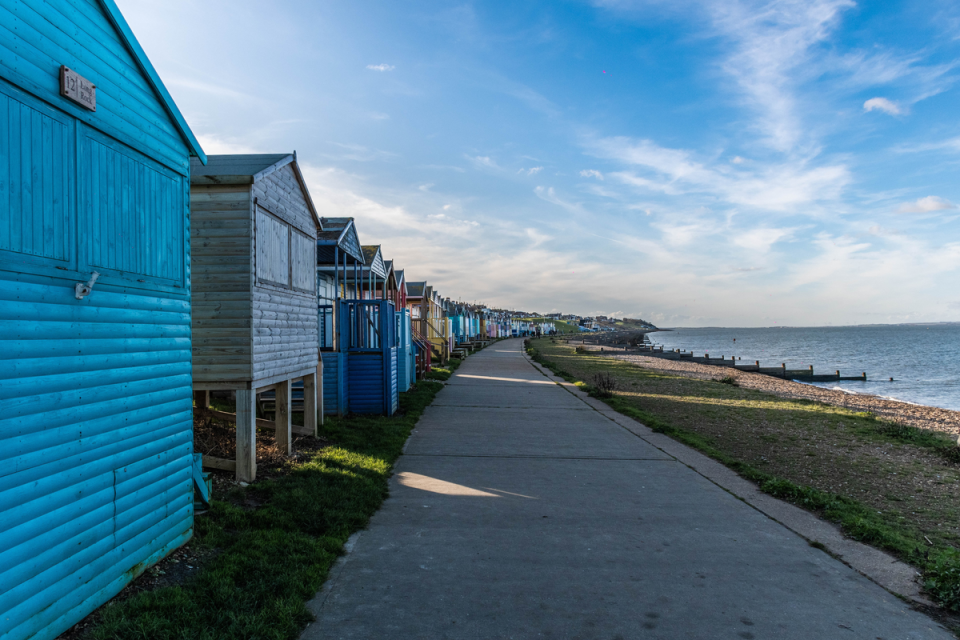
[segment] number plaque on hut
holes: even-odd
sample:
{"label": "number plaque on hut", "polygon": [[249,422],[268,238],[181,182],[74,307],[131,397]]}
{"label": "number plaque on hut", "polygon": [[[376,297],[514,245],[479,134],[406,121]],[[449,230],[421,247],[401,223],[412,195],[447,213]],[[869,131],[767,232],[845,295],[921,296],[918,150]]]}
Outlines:
{"label": "number plaque on hut", "polygon": [[61,66],[60,73],[60,89],[61,95],[92,111],[96,111],[96,87],[91,82],[65,66]]}

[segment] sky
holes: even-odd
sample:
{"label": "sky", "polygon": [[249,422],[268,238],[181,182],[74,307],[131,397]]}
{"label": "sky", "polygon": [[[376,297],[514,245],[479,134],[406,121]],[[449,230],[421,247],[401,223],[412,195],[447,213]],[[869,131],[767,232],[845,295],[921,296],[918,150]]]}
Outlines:
{"label": "sky", "polygon": [[116,0],[207,154],[296,151],[321,216],[353,216],[363,244],[379,244],[410,280],[426,280],[446,297],[512,309],[642,318],[662,326],[836,325],[960,320],[960,5],[953,0],[854,2],[850,0],[631,0],[484,2],[332,0]]}

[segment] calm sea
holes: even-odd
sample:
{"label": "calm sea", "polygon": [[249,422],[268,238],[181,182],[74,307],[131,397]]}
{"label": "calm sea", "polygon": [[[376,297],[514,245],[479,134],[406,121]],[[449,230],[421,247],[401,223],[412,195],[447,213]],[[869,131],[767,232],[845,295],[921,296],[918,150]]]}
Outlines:
{"label": "calm sea", "polygon": [[761,360],[761,366],[778,366],[785,362],[788,368],[798,369],[813,365],[815,373],[831,373],[839,369],[842,375],[857,375],[866,371],[868,382],[853,381],[818,383],[821,387],[838,388],[850,392],[871,394],[918,404],[960,410],[960,324],[938,325],[899,325],[799,328],[684,328],[650,334],[650,340],[669,349],[679,348],[700,355],[708,353],[713,357],[740,356],[745,363]]}

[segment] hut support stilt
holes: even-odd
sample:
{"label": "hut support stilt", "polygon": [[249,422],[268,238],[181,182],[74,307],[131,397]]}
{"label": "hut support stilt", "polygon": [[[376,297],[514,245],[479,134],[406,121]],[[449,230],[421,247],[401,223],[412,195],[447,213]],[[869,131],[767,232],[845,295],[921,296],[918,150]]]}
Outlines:
{"label": "hut support stilt", "polygon": [[317,381],[320,379],[322,363],[318,369],[318,373],[309,375],[303,377],[304,400],[304,429],[313,434],[316,438],[318,423],[318,386]]}
{"label": "hut support stilt", "polygon": [[238,481],[250,483],[254,481],[256,476],[256,389],[237,389],[236,394],[237,421],[236,464],[236,477]]}
{"label": "hut support stilt", "polygon": [[292,434],[291,389],[291,380],[286,380],[278,383],[276,387],[276,411],[275,415],[276,435],[276,444],[281,453],[286,456],[290,456],[293,452]]}

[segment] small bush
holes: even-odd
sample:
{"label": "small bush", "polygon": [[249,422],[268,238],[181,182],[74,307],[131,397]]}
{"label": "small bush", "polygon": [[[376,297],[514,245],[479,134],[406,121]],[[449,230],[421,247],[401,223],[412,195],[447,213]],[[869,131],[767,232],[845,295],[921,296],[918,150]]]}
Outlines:
{"label": "small bush", "polygon": [[725,384],[733,386],[739,386],[739,384],[734,376],[728,375],[718,380],[719,383]]}
{"label": "small bush", "polygon": [[615,380],[609,373],[598,373],[593,378],[594,386],[597,396],[602,397],[612,397],[614,391],[618,388]]}
{"label": "small bush", "polygon": [[926,567],[924,573],[925,580],[924,585],[927,591],[933,595],[944,607],[952,611],[960,611],[960,552],[953,549],[948,549],[937,554]]}

